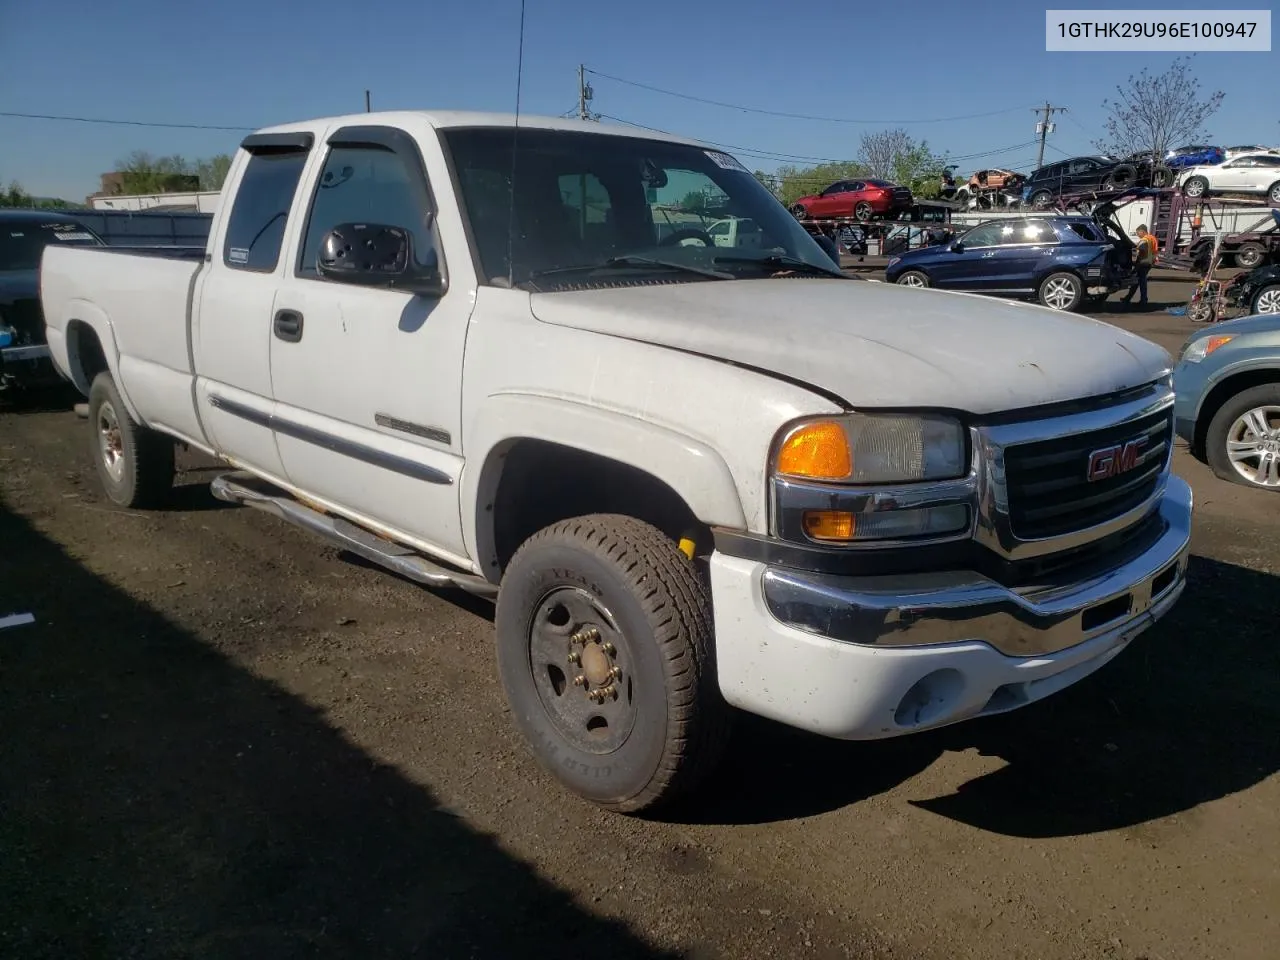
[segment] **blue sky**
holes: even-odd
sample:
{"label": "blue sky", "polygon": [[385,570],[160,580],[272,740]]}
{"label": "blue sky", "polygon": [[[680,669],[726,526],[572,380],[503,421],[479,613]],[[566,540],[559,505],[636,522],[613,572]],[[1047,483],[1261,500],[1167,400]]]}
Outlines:
{"label": "blue sky", "polygon": [[[705,139],[774,153],[829,158],[853,157],[861,132],[899,125],[955,157],[1024,144],[1034,139],[1033,103],[1066,104],[1046,157],[1089,152],[1103,119],[1102,101],[1142,65],[1162,70],[1173,54],[1045,53],[1044,4],[1013,1],[797,4],[798,15],[776,0],[702,3],[691,0],[527,0],[523,110],[557,115],[575,106],[577,65],[674,91],[771,110],[886,122],[832,123],[762,116],[683,100],[594,76],[595,110],[608,115]],[[156,0],[0,0],[0,111],[251,127],[363,109],[363,91],[371,88],[374,110],[426,107],[509,111],[514,106],[519,0],[227,0],[209,5]],[[0,117],[0,181],[16,179],[34,194],[80,198],[97,188],[97,177],[134,149],[199,157],[232,150],[242,135],[232,131],[176,130]],[[1280,142],[1279,53],[1200,53],[1194,63],[1205,88],[1226,91],[1225,104],[1209,126],[1216,143]],[[1034,146],[963,160],[962,168],[1033,165]],[[1128,3],[1125,8],[1241,8],[1264,3]],[[735,151],[747,167],[772,170],[780,161]],[[935,123],[905,122],[1007,109],[994,116]]]}

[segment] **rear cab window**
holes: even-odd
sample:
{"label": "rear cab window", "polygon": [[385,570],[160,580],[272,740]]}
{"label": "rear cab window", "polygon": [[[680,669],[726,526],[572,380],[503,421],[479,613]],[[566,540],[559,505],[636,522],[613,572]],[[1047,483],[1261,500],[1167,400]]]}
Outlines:
{"label": "rear cab window", "polygon": [[69,246],[104,246],[100,238],[81,224],[61,221],[42,222],[33,219],[28,221],[0,221],[0,270],[34,270],[39,267],[41,255],[45,247],[54,244]]}
{"label": "rear cab window", "polygon": [[288,216],[308,155],[308,148],[296,146],[250,148],[250,157],[236,189],[224,239],[223,262],[229,268],[268,273],[276,270],[286,229]]}

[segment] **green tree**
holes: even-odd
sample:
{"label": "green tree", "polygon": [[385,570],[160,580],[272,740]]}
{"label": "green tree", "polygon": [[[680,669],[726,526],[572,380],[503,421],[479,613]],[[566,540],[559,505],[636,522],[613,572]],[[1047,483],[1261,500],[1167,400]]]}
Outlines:
{"label": "green tree", "polygon": [[195,161],[195,174],[199,177],[200,189],[206,191],[215,191],[221,189],[225,181],[231,162],[231,155],[219,154],[212,157]]}
{"label": "green tree", "polygon": [[30,194],[16,181],[11,181],[7,189],[0,190],[0,208],[68,209],[74,206],[65,200],[54,198],[35,198]]}
{"label": "green tree", "polygon": [[830,162],[806,168],[789,165],[780,166],[774,175],[778,185],[775,193],[784,204],[789,206],[801,197],[818,192],[838,180],[855,178],[870,175],[863,164],[852,161]]}
{"label": "green tree", "polygon": [[688,193],[683,197],[679,204],[680,209],[684,212],[700,214],[706,211],[708,204],[706,195],[703,192],[694,190]]}
{"label": "green tree", "polygon": [[940,177],[945,162],[942,157],[935,155],[924,140],[918,141],[900,128],[864,134],[861,140],[859,158],[867,169],[869,175],[910,187],[915,195],[923,197],[936,196],[940,190]]}

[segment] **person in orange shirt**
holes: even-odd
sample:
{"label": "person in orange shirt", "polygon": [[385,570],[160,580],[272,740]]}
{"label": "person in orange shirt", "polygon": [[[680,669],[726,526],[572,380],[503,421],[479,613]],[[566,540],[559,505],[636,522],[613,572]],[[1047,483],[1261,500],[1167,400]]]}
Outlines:
{"label": "person in orange shirt", "polygon": [[1140,292],[1139,307],[1145,307],[1148,303],[1148,277],[1154,263],[1156,248],[1156,238],[1148,232],[1145,223],[1137,228],[1138,241],[1135,251],[1135,278],[1126,296],[1122,298],[1122,303],[1131,303],[1135,292]]}

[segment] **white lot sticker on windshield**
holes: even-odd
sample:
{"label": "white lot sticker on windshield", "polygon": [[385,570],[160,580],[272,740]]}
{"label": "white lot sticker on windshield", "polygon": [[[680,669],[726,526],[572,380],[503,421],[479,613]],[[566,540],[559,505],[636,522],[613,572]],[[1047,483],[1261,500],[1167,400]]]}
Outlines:
{"label": "white lot sticker on windshield", "polygon": [[747,172],[746,168],[738,161],[733,157],[727,154],[716,151],[705,151],[707,156],[718,166],[724,169]]}
{"label": "white lot sticker on windshield", "polygon": [[53,235],[57,240],[64,241],[70,240],[81,241],[88,241],[93,239],[92,235],[86,232],[55,232]]}
{"label": "white lot sticker on windshield", "polygon": [[236,263],[247,263],[249,254],[248,248],[231,248],[228,252],[227,258],[229,262]]}

